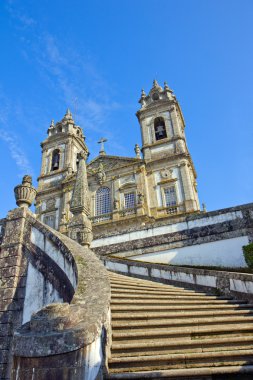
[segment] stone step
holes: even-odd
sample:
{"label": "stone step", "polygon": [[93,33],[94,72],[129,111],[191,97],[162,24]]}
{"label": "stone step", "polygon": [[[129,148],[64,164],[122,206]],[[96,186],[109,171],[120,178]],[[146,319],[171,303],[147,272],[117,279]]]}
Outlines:
{"label": "stone step", "polygon": [[172,328],[168,329],[164,328],[136,330],[128,330],[127,332],[123,331],[118,332],[113,330],[112,336],[115,341],[122,340],[120,341],[135,339],[135,340],[161,338],[166,339],[170,338],[173,339],[176,337],[190,337],[194,339],[200,338],[206,336],[212,337],[213,335],[224,334],[231,334],[233,333],[238,335],[246,332],[251,335],[253,334],[253,323],[242,323],[239,325],[217,325],[213,325],[209,327],[201,326],[188,327]]}
{"label": "stone step", "polygon": [[146,295],[138,294],[120,294],[118,295],[116,291],[112,291],[112,300],[116,299],[127,300],[145,300],[149,299],[154,300],[159,300],[159,299],[163,300],[168,298],[183,299],[203,299],[203,300],[210,297],[210,299],[230,300],[233,298],[231,297],[226,297],[218,296],[220,297],[206,295],[200,294],[202,295],[197,295],[193,293],[189,295],[185,295],[184,293],[168,294],[155,295],[151,294],[144,294]]}
{"label": "stone step", "polygon": [[137,299],[135,300],[120,300],[120,298],[112,298],[111,301],[111,305],[115,306],[120,305],[128,307],[128,306],[141,305],[150,306],[154,305],[155,306],[159,306],[169,304],[175,304],[173,305],[180,304],[184,305],[189,304],[222,304],[220,305],[227,304],[245,304],[245,301],[235,300],[221,300],[213,298],[207,299],[206,298],[202,299],[194,299],[186,297],[182,298],[172,297],[167,297],[167,299],[165,300],[141,300],[141,301]]}
{"label": "stone step", "polygon": [[120,372],[128,371],[126,372],[148,370],[160,370],[182,368],[212,367],[216,367],[219,365],[223,366],[236,365],[246,365],[253,364],[253,355],[252,350],[231,350],[229,351],[209,352],[195,353],[156,355],[155,354],[146,356],[122,357],[116,357],[109,359],[110,371],[112,373],[122,371]]}
{"label": "stone step", "polygon": [[[165,310],[169,311],[182,310],[182,304],[175,302],[175,304],[165,305],[143,305],[111,305],[111,312],[122,311],[130,312],[135,311],[146,311],[152,312],[165,311]],[[245,303],[239,304],[223,304],[219,305],[211,303],[209,305],[208,303],[203,305],[204,304],[191,303],[193,304],[183,304],[183,309],[186,310],[215,309],[219,308],[220,309],[230,309],[245,308],[252,307],[252,305],[244,304]]]}
{"label": "stone step", "polygon": [[115,288],[117,289],[112,288],[111,291],[113,295],[116,294],[120,294],[118,295],[125,294],[138,294],[142,295],[146,294],[153,295],[172,295],[172,296],[176,294],[180,295],[180,294],[184,295],[186,293],[184,292],[177,292],[175,293],[170,291],[166,289],[158,290],[155,289],[151,290],[132,289],[121,289]]}
{"label": "stone step", "polygon": [[253,315],[253,309],[245,309],[239,310],[241,309],[207,310],[189,310],[185,311],[185,310],[180,309],[174,313],[173,311],[169,312],[151,312],[153,313],[142,312],[126,313],[125,311],[120,313],[116,312],[112,313],[112,321],[123,320],[127,321],[130,320],[146,320],[161,319],[165,318],[169,320],[174,318],[195,317],[201,317],[224,316]]}
{"label": "stone step", "polygon": [[193,293],[181,288],[175,289],[174,287],[164,286],[147,285],[141,284],[135,284],[131,283],[127,284],[117,283],[110,281],[112,289],[135,289],[154,290],[159,290],[163,291],[167,290],[172,292],[175,293],[178,291],[183,291],[186,293]]}
{"label": "stone step", "polygon": [[221,297],[211,296],[201,295],[197,296],[194,294],[189,295],[181,294],[175,293],[177,294],[165,294],[167,295],[162,294],[159,296],[155,296],[151,294],[139,295],[132,294],[128,294],[120,295],[118,298],[116,291],[113,293],[111,298],[113,302],[118,301],[125,300],[129,300],[130,303],[131,299],[134,302],[138,302],[138,299],[143,300],[153,300],[155,301],[161,299],[161,300],[170,298],[173,299],[180,299],[184,300],[188,299],[193,300],[204,300],[208,299],[213,300],[228,301],[233,300],[232,297]]}
{"label": "stone step", "polygon": [[230,350],[232,346],[234,350],[244,349],[250,349],[253,345],[253,336],[241,336],[237,337],[233,337],[221,338],[217,337],[212,339],[197,339],[193,340],[189,339],[173,340],[159,341],[155,340],[151,340],[148,342],[136,341],[120,343],[113,342],[111,350],[112,357],[128,356],[145,355],[150,355],[150,352],[157,354],[157,353],[188,352],[205,352],[223,350]]}
{"label": "stone step", "polygon": [[194,326],[216,324],[227,324],[244,323],[248,323],[253,322],[253,316],[227,316],[223,317],[218,317],[186,318],[165,319],[151,320],[140,321],[136,320],[132,321],[127,320],[119,321],[113,321],[112,326],[114,331],[129,329],[135,329],[154,328],[165,327],[169,328],[177,326],[184,326],[189,325]]}
{"label": "stone step", "polygon": [[241,376],[249,374],[253,375],[253,366],[249,365],[237,366],[234,365],[230,366],[225,366],[224,365],[217,367],[201,367],[197,368],[177,369],[164,370],[154,371],[143,371],[115,373],[110,373],[108,379],[114,380],[149,379],[160,379],[181,380],[189,380],[191,379],[198,380],[202,379],[211,380],[211,376],[220,375],[226,375],[228,380],[233,380],[233,375],[241,374],[239,375]]}
{"label": "stone step", "polygon": [[169,285],[159,284],[151,281],[132,278],[112,273],[111,278],[112,297],[111,302],[112,328],[112,338],[111,359],[109,360],[110,378],[121,379],[133,378],[144,379],[149,378],[158,379],[163,378],[189,380],[211,379],[212,374],[232,374],[228,379],[233,380],[233,374],[240,373],[253,374],[253,304],[249,304],[245,301],[232,300],[232,298],[211,296],[204,293]]}

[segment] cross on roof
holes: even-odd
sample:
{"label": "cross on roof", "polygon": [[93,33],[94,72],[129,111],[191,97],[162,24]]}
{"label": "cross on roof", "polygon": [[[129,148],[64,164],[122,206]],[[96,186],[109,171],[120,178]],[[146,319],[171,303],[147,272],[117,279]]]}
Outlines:
{"label": "cross on roof", "polygon": [[107,139],[102,137],[98,142],[100,145],[101,143],[101,145],[99,153],[101,155],[105,155],[106,153],[104,149],[104,144],[107,140]]}

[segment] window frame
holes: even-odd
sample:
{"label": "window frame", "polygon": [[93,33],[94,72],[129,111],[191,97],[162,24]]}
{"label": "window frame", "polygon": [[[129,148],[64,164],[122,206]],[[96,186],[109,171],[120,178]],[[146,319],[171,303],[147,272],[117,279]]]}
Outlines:
{"label": "window frame", "polygon": [[[135,209],[137,204],[136,196],[136,192],[135,189],[130,189],[132,190],[124,191],[123,194],[123,203],[124,201],[123,205],[125,210]],[[133,196],[133,205],[130,207],[126,207],[126,197],[130,195],[131,193]]]}
{"label": "window frame", "polygon": [[[94,215],[95,217],[99,217],[107,214],[111,214],[112,212],[112,204],[111,189],[107,186],[101,186],[96,190],[94,200]],[[104,200],[100,198],[101,199],[98,198],[100,193],[102,194],[102,189],[107,189],[108,191],[107,190],[108,205],[102,205],[98,203],[100,202],[104,202]],[[106,212],[101,212],[104,211]]]}
{"label": "window frame", "polygon": [[[176,184],[171,184],[162,187],[162,195],[163,203],[164,207],[168,208],[171,207],[176,207],[178,204],[178,197]],[[167,189],[168,190],[170,189],[174,189],[175,201],[173,201],[173,203],[175,202],[175,204],[167,204],[167,198],[165,193]]]}

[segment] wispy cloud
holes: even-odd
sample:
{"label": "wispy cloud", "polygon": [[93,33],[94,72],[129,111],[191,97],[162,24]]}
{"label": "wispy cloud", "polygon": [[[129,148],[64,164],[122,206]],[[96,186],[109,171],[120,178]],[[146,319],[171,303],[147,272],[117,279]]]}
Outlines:
{"label": "wispy cloud", "polygon": [[29,174],[33,174],[33,171],[29,162],[24,152],[20,147],[18,143],[18,139],[16,135],[12,133],[6,132],[5,130],[1,129],[0,130],[0,139],[5,142],[10,152],[12,158],[15,162],[17,166],[20,170],[20,175]]}
{"label": "wispy cloud", "polygon": [[[123,153],[125,149],[117,140],[116,134],[108,127],[110,118],[113,112],[122,106],[115,100],[112,87],[98,71],[91,55],[82,50],[74,48],[73,44],[63,43],[53,35],[45,31],[39,22],[35,20],[29,15],[15,8],[12,0],[9,0],[9,11],[12,18],[24,29],[24,34],[20,33],[20,39],[22,43],[22,50],[24,58],[30,61],[37,69],[40,75],[43,79],[43,83],[47,86],[51,96],[54,94],[54,101],[59,103],[63,107],[70,107],[76,121],[79,124],[83,127],[85,131],[90,131],[98,135],[103,135],[110,139],[110,146],[121,148]],[[25,32],[29,26],[29,35]],[[90,144],[95,144],[92,140]]]}
{"label": "wispy cloud", "polygon": [[14,5],[14,1],[8,0],[6,3],[6,8],[8,12],[13,19],[18,21],[20,23],[16,26],[20,29],[23,29],[36,25],[36,21],[32,17],[28,16],[25,12],[19,9],[18,9],[16,5]]}
{"label": "wispy cloud", "polygon": [[4,95],[3,91],[0,91],[0,138],[6,145],[10,152],[10,155],[14,161],[20,172],[20,176],[27,173],[33,175],[33,170],[29,162],[23,149],[21,148],[19,139],[17,135],[11,130],[11,120],[15,119],[16,112],[15,107],[8,98]]}

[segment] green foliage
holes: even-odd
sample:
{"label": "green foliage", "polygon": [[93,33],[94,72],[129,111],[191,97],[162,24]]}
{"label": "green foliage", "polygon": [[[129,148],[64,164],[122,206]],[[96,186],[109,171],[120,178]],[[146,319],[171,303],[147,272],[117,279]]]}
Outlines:
{"label": "green foliage", "polygon": [[249,268],[253,268],[253,243],[251,243],[242,247],[243,248],[243,252],[245,260]]}

